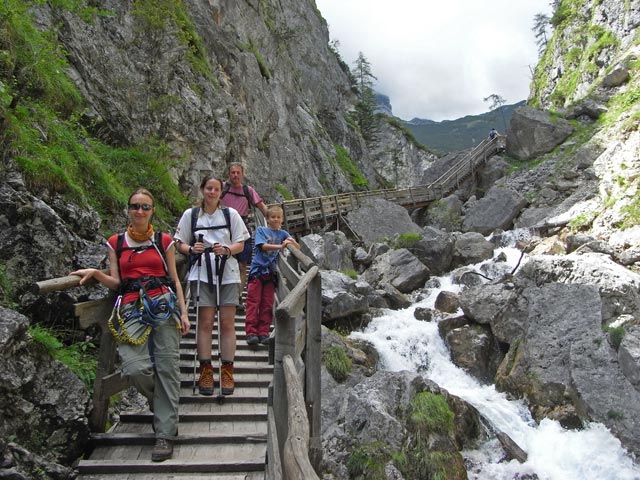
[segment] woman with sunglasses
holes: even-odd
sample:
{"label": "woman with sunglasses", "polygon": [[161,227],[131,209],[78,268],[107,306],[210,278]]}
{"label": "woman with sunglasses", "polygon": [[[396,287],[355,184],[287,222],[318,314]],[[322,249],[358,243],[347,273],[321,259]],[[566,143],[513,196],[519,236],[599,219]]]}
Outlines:
{"label": "woman with sunglasses", "polygon": [[154,412],[153,425],[156,441],[151,457],[152,461],[163,461],[172,457],[174,440],[178,431],[178,406],[180,391],[179,350],[180,336],[186,334],[190,327],[185,301],[176,267],[174,242],[171,236],[165,233],[155,234],[151,221],[155,208],[153,195],[147,189],[138,189],[129,197],[128,206],[130,224],[125,233],[112,235],[107,243],[110,268],[108,274],[93,268],[76,270],[70,274],[82,277],[79,284],[84,285],[91,277],[119,294],[108,326],[118,342],[122,374],[127,376],[140,393],[148,399],[150,408]]}

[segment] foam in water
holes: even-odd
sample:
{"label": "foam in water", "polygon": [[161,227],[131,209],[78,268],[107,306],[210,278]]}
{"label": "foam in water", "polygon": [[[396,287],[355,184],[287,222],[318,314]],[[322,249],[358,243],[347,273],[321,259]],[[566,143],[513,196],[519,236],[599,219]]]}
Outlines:
{"label": "foam in water", "polygon": [[[511,480],[518,475],[535,474],[540,480],[640,480],[640,471],[615,437],[601,424],[594,423],[579,431],[563,429],[558,422],[546,419],[537,426],[523,402],[509,400],[492,386],[482,385],[450,361],[449,353],[438,332],[437,323],[415,320],[413,313],[418,306],[432,308],[440,290],[459,292],[460,286],[452,283],[449,276],[439,278],[440,287],[430,292],[428,297],[408,308],[400,311],[385,310],[384,315],[374,319],[363,332],[352,332],[352,337],[370,341],[379,352],[384,369],[392,371],[408,370],[421,373],[444,389],[475,406],[494,427],[506,433],[528,453],[528,460],[523,465],[514,460],[500,463],[504,452],[495,438],[476,449],[462,452],[467,462],[469,480]],[[509,247],[497,249],[496,254],[505,253],[509,264],[515,265],[520,258],[520,251]]]}

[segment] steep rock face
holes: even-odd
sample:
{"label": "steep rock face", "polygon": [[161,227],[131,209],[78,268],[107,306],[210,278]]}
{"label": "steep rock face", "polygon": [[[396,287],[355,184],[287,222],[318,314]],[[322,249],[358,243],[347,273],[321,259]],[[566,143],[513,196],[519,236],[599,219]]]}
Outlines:
{"label": "steep rock face", "polygon": [[289,0],[282,2],[243,2],[195,0],[184,4],[203,47],[191,38],[188,26],[179,28],[169,18],[160,23],[155,15],[163,15],[123,1],[109,0],[101,8],[111,13],[87,21],[72,14],[46,9],[40,11],[39,20],[44,27],[60,24],[59,38],[68,52],[71,74],[87,101],[98,129],[109,142],[128,144],[142,143],[154,137],[167,143],[174,158],[180,159],[173,170],[184,191],[194,193],[203,171],[223,175],[228,161],[241,161],[248,167],[247,177],[269,201],[279,200],[275,185],[282,185],[297,197],[318,195],[324,192],[323,183],[337,190],[350,190],[351,186],[344,173],[330,162],[336,156],[334,144],[344,145],[371,186],[376,186],[375,172],[367,161],[362,138],[347,126],[343,115],[353,101],[348,79],[328,45],[328,34],[325,21],[312,3]]}
{"label": "steep rock face", "polygon": [[[12,462],[23,465],[18,469],[30,470],[23,463],[40,463],[43,458],[48,460],[45,470],[55,469],[51,462],[68,465],[81,455],[90,435],[86,417],[89,410],[89,396],[82,382],[64,365],[50,356],[42,346],[35,346],[27,331],[30,320],[14,311],[0,307],[0,357],[3,367],[0,372],[0,438],[14,442],[13,448],[9,446],[10,450],[16,450],[17,444],[28,448],[34,454],[27,460],[18,455],[6,457],[5,444],[1,445],[3,456],[3,472]],[[28,478],[68,478],[69,472],[65,472],[65,476],[52,477],[37,475]],[[6,476],[2,478],[25,478]]]}
{"label": "steep rock face", "polygon": [[377,144],[370,149],[373,166],[383,179],[387,183],[398,188],[404,188],[423,184],[422,179],[426,172],[434,163],[438,157],[432,153],[417,147],[412,141],[387,122],[382,121]]}
{"label": "steep rock face", "polygon": [[568,106],[592,92],[607,99],[611,94],[606,81],[602,88],[597,88],[616,63],[626,64],[632,59],[626,55],[636,39],[636,30],[640,23],[640,2],[634,0],[629,2],[617,0],[587,0],[558,7],[555,16],[555,32],[544,55],[536,68],[536,76],[532,83],[530,99],[539,102],[538,106],[548,109]]}

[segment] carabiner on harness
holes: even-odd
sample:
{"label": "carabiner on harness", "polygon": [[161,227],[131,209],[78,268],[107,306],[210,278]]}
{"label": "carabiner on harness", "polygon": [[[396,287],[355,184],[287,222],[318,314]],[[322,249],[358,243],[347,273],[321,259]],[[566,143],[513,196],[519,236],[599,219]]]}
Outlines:
{"label": "carabiner on harness", "polygon": [[[152,326],[147,323],[144,331],[140,337],[135,339],[131,337],[126,327],[125,322],[120,313],[120,310],[122,295],[119,295],[116,299],[112,313],[107,323],[109,330],[116,341],[133,345],[141,345],[145,343],[151,333]],[[138,317],[138,321],[142,321],[143,315],[141,307],[135,311],[132,315],[128,316],[127,321]],[[117,323],[118,329],[116,329],[115,323]]]}

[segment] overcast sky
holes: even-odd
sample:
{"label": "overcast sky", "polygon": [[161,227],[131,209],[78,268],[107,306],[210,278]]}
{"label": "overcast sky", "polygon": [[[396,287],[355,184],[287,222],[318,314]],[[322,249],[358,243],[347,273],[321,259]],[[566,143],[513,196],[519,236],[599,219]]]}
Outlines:
{"label": "overcast sky", "polygon": [[551,14],[550,0],[446,0],[442,1],[424,0],[316,0],[316,4],[329,25],[330,40],[338,40],[341,58],[352,68],[359,52],[363,53],[371,65],[372,72],[377,78],[376,91],[389,95],[394,115],[406,120],[416,117],[438,121],[455,119],[488,111],[491,103],[482,100],[492,94],[499,94],[509,105],[528,98],[531,71],[539,59],[532,30],[534,14],[539,13]]}

